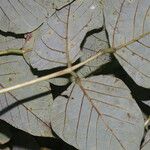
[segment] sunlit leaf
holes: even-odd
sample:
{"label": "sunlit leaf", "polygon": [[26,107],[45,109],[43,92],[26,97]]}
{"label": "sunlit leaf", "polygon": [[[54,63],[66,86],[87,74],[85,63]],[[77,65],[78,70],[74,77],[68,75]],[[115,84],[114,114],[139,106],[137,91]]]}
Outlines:
{"label": "sunlit leaf", "polygon": [[[150,41],[149,43],[150,35],[150,1],[148,0],[105,0],[105,7],[104,12],[106,24],[107,31],[109,36],[110,44],[112,47],[116,47],[124,44],[131,41],[135,41],[133,43],[121,49],[116,51],[115,56],[123,67],[138,85],[148,88],[150,88],[150,55]],[[136,39],[141,36],[141,40],[136,40]]]}
{"label": "sunlit leaf", "polygon": [[56,8],[58,9],[71,2],[73,0],[1,0],[0,3],[0,29],[4,31],[11,31],[17,33],[23,33],[30,32],[34,30],[42,24],[47,18],[47,17],[51,15],[55,12]]}
{"label": "sunlit leaf", "polygon": [[[103,24],[103,17],[102,13],[101,4],[99,0],[78,0],[58,11],[55,14],[48,18],[48,20],[44,23],[42,25],[36,32],[38,32],[36,34],[32,33],[33,35],[30,41],[34,40],[33,46],[33,50],[29,52],[26,52],[24,56],[27,61],[33,68],[37,68],[39,70],[51,69],[55,67],[68,66],[69,66],[77,60],[80,56],[80,45],[83,39],[87,32],[93,29],[101,27]],[[23,50],[28,51],[26,47],[26,43]],[[28,43],[27,46],[28,48]]]}
{"label": "sunlit leaf", "polygon": [[[0,119],[4,120],[13,126],[20,129],[37,136],[51,136],[50,121],[50,112],[52,101],[52,97],[50,93],[50,87],[49,83],[47,81],[21,89],[3,94],[0,95]],[[0,88],[2,88],[10,86],[30,80],[37,78],[32,73],[29,67],[21,56],[2,56],[4,57],[0,57]]]}
{"label": "sunlit leaf", "polygon": [[129,90],[124,83],[120,80],[114,77],[110,76],[96,76],[77,81],[77,83],[72,83],[67,90],[55,99],[52,110],[51,115],[51,119],[52,127],[56,134],[62,138],[63,140],[79,149],[84,150],[96,150],[100,149],[105,150],[122,150],[120,149],[127,150],[131,149],[133,150],[137,150],[139,149],[143,134],[143,127],[144,123],[142,114],[135,101],[133,100]]}

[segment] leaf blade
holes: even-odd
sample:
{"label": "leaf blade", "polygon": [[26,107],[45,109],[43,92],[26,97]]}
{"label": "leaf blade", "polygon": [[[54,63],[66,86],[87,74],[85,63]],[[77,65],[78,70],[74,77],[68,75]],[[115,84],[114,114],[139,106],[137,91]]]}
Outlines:
{"label": "leaf blade", "polygon": [[[88,0],[84,1],[83,0],[81,1],[75,1],[69,5],[58,11],[52,16],[48,19],[48,21],[43,24],[39,30],[39,33],[35,39],[36,40],[34,44],[33,51],[29,52],[24,55],[26,59],[33,68],[37,68],[38,70],[51,69],[55,67],[66,66],[70,65],[76,61],[80,56],[79,51],[80,53],[80,45],[87,31],[97,28],[101,27],[103,23],[103,19],[102,14],[100,2],[97,0],[91,0],[93,1]],[[23,48],[26,49],[26,47]]]}
{"label": "leaf blade", "polygon": [[[121,81],[113,77],[109,76],[98,76],[80,80],[82,81],[78,84],[72,84],[62,95],[55,99],[52,110],[52,114],[51,121],[53,130],[65,141],[79,149],[87,150],[90,149],[96,150],[97,149],[130,149],[128,148],[137,149],[140,147],[140,142],[142,138],[143,134],[143,124],[144,124],[141,112],[132,98],[128,89]],[[126,138],[130,135],[134,136],[131,138]],[[135,142],[133,144],[133,138]]]}
{"label": "leaf blade", "polygon": [[[9,31],[17,33],[25,33],[30,32],[34,30],[38,27],[45,21],[48,16],[53,14],[54,13],[56,8],[58,9],[71,2],[73,0],[62,0],[64,1],[56,0],[18,0],[20,1],[12,0],[1,0],[0,5],[1,9],[0,10],[0,20],[4,20],[0,23],[0,29],[6,32]],[[4,26],[3,24],[4,22]]]}
{"label": "leaf blade", "polygon": [[[48,137],[52,135],[50,127],[50,118],[49,116],[52,103],[52,96],[50,92],[50,86],[48,82],[43,82],[43,83],[29,87],[24,89],[20,89],[16,91],[10,92],[6,94],[1,94],[0,97],[0,104],[1,102],[0,109],[0,118],[15,127],[34,135],[40,136],[44,136]],[[36,77],[31,72],[29,67],[21,56],[3,56],[0,60],[0,88],[2,88],[8,86],[13,85],[19,82],[23,82],[27,80],[35,79]]]}
{"label": "leaf blade", "polygon": [[[115,47],[124,43],[131,41],[135,39],[141,35],[144,35],[145,33],[149,33],[150,29],[149,25],[150,21],[149,16],[149,9],[150,5],[149,1],[145,0],[144,1],[138,0],[130,1],[120,0],[122,1],[117,0],[112,3],[110,0],[106,0],[104,5],[109,7],[105,7],[104,11],[106,20],[106,27],[108,31],[110,43],[112,47]],[[149,88],[150,82],[149,77],[150,71],[149,66],[148,68],[150,62],[149,59],[150,54],[149,51],[150,47],[149,46],[149,40],[150,35],[148,34],[141,39],[136,41],[133,43],[125,47],[118,50],[114,53],[115,56],[123,67],[127,72],[133,79],[137,84],[144,87]]]}
{"label": "leaf blade", "polygon": [[146,132],[148,133],[146,134],[144,142],[142,146],[141,150],[148,150],[150,146],[150,130]]}

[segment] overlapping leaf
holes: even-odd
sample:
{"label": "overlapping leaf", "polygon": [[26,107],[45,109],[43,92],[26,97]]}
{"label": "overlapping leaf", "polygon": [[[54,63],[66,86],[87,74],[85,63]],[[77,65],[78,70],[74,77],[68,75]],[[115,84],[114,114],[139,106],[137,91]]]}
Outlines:
{"label": "overlapping leaf", "polygon": [[[10,92],[6,94],[1,94],[0,97],[0,119],[4,120],[15,127],[37,136],[51,136],[50,121],[50,112],[52,101],[52,97],[50,93],[50,86],[48,82],[43,82],[38,84],[29,87]],[[23,82],[37,78],[31,72],[29,67],[21,56],[2,56],[4,57],[0,57],[0,88],[2,88],[14,85]]]}
{"label": "overlapping leaf", "polygon": [[111,76],[96,76],[77,81],[77,83],[72,83],[68,89],[55,99],[52,110],[51,117],[51,121],[53,130],[65,141],[79,149],[84,150],[96,150],[100,149],[107,150],[105,149],[117,150],[115,149],[122,150],[120,149],[127,150],[131,149],[134,150],[138,150],[140,146],[140,142],[142,138],[143,134],[143,124],[144,124],[142,115],[136,103],[132,98],[129,90],[124,83],[117,79]]}
{"label": "overlapping leaf", "polygon": [[146,101],[141,101],[150,107],[150,100]]}
{"label": "overlapping leaf", "polygon": [[[81,46],[81,54],[80,61],[82,62],[94,55],[101,50],[109,47],[108,42],[105,31],[103,29],[102,31],[98,30],[97,29],[97,33],[93,33],[92,35],[88,36],[84,39],[84,43],[82,48]],[[101,65],[102,65],[109,62],[111,60],[110,58],[110,54],[106,54],[102,56],[101,56],[94,60],[86,64],[82,67],[76,71],[79,77],[86,77],[90,75],[95,71],[101,67]],[[63,78],[59,77],[61,78],[51,79],[50,78],[50,82],[56,85],[66,85],[71,80],[73,80],[73,78],[69,80],[70,79]]]}
{"label": "overlapping leaf", "polygon": [[149,150],[150,146],[150,130],[149,130],[146,135],[144,141],[143,145],[142,146],[141,150]]}
{"label": "overlapping leaf", "polygon": [[22,48],[24,41],[24,39],[18,39],[20,38],[17,39],[13,37],[9,36],[11,37],[7,37],[0,35],[0,48],[1,52],[3,49],[4,51],[10,49],[18,49]]}
{"label": "overlapping leaf", "polygon": [[125,47],[121,48],[122,49],[116,51],[115,56],[123,67],[133,79],[136,83],[144,87],[149,88],[150,88],[150,55],[150,47],[149,43],[150,35],[150,1],[148,0],[106,0],[105,3],[105,7],[104,11],[106,23],[106,26],[109,36],[110,43],[112,47],[117,47],[117,46],[125,44],[126,45]]}
{"label": "overlapping leaf", "polygon": [[17,33],[23,33],[30,32],[34,30],[42,24],[47,18],[47,17],[51,15],[55,12],[56,8],[58,9],[71,2],[71,0],[1,0],[0,3],[0,29],[7,32],[8,31],[9,31]]}
{"label": "overlapping leaf", "polygon": [[[77,0],[66,6],[64,5],[72,1],[66,1],[32,0],[2,0],[0,3],[1,8],[0,11],[0,29],[7,31],[11,31],[19,33],[32,31],[26,40],[23,49],[25,52],[24,56],[27,62],[34,68],[39,70],[52,69],[59,67],[71,67],[72,63],[79,59],[83,61],[100,50],[108,47],[108,43],[106,33],[102,32],[97,35],[95,34],[88,38],[82,50],[80,49],[81,43],[88,31],[101,27],[105,22],[111,47],[123,47],[116,51],[115,55],[123,67],[138,84],[145,87],[150,87],[149,50],[149,9],[150,2],[147,0],[113,0],[105,0],[104,17],[103,16],[101,6],[101,1],[97,0]],[[133,100],[129,90],[124,83],[112,76],[96,76],[94,77],[77,79],[70,85],[66,91],[56,98],[53,105],[52,112],[50,112],[52,101],[48,81],[26,88],[0,95],[0,118],[16,127],[34,135],[43,136],[51,136],[50,123],[50,113],[51,117],[52,128],[63,140],[79,149],[84,150],[112,149],[113,150],[120,149],[127,150],[129,149],[138,150],[143,136],[143,130],[144,124],[142,115],[135,101]],[[11,56],[6,56],[0,58],[0,88],[36,78],[31,72],[28,66],[24,61],[22,57]],[[75,72],[80,76],[78,77],[85,77],[100,67],[101,64],[109,61],[109,54],[90,62]],[[68,79],[64,82],[64,78],[59,78],[61,84],[68,83]],[[3,50],[13,46],[1,45]],[[56,8],[62,8],[63,8],[52,15]],[[17,48],[16,38],[14,43]]]}
{"label": "overlapping leaf", "polygon": [[[109,46],[105,30],[103,30],[97,33],[95,33],[87,37],[82,49],[81,50],[81,55],[80,59],[82,63],[84,61],[86,60],[97,53],[98,52],[109,47]],[[85,77],[91,74],[91,73],[95,71],[101,67],[101,65],[108,63],[111,59],[110,58],[110,54],[106,54],[102,56],[101,56],[86,64],[75,73],[77,73],[79,77]]]}
{"label": "overlapping leaf", "polygon": [[[0,145],[7,143],[10,139],[10,137],[5,134],[0,132]],[[6,130],[7,130],[7,129],[6,128]]]}
{"label": "overlapping leaf", "polygon": [[[39,69],[37,70],[51,69],[55,67],[66,66],[68,66],[75,62],[80,56],[80,45],[83,39],[87,32],[93,29],[101,27],[103,23],[103,18],[102,13],[101,4],[99,0],[81,0],[79,1],[75,1],[71,4],[56,12],[55,14],[48,18],[47,22],[43,23],[43,25],[36,31],[34,32],[38,32],[35,37],[33,37],[35,42],[34,42],[32,51],[25,53],[25,57],[29,64],[33,67]],[[26,46],[28,47],[28,43],[27,45],[24,46],[24,50],[27,51]]]}

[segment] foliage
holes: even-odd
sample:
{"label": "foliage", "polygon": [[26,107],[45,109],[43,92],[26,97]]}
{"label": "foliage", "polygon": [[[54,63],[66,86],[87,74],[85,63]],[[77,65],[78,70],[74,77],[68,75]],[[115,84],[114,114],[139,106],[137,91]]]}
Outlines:
{"label": "foliage", "polygon": [[[150,85],[150,41],[150,0],[144,0],[62,0],[1,0],[0,3],[0,84],[0,119],[10,124],[14,127],[32,135],[27,135],[35,142],[32,149],[39,147],[32,136],[49,137],[61,138],[62,140],[80,150],[96,150],[100,149],[107,150],[148,150],[150,144],[148,127],[149,119],[148,120],[149,112],[139,108],[139,101],[149,109],[149,97],[144,103],[140,100],[134,99],[130,90],[130,86],[113,74],[103,75],[103,68],[107,68],[111,71],[109,64],[117,62],[138,86],[149,91]],[[5,144],[11,139],[12,135],[8,128],[9,135],[4,132],[0,131],[0,143]],[[28,145],[23,148],[27,149]],[[19,147],[14,146],[14,149]]]}

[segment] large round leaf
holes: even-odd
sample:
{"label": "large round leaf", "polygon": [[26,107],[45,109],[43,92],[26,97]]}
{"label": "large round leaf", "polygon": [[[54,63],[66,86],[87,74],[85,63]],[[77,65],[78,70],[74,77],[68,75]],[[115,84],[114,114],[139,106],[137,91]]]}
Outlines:
{"label": "large round leaf", "polygon": [[150,41],[149,43],[150,35],[150,1],[148,0],[105,0],[105,7],[104,11],[106,26],[108,33],[111,47],[123,46],[121,49],[116,51],[115,56],[123,67],[138,85],[148,88],[150,88]]}
{"label": "large round leaf", "polygon": [[135,101],[133,100],[129,90],[123,82],[116,78],[111,76],[97,76],[89,78],[80,80],[76,83],[72,83],[66,91],[62,93],[62,95],[57,97],[54,102],[51,115],[51,121],[53,130],[65,141],[70,144],[81,150],[96,150],[100,149],[105,150],[139,150],[141,141],[143,136],[144,126],[143,117],[141,112]]}
{"label": "large round leaf", "polygon": [[[48,18],[48,20],[36,31],[32,33],[32,37],[25,45],[23,49],[27,52],[24,54],[25,58],[30,65],[34,68],[36,68],[39,70],[51,69],[55,67],[65,66],[69,66],[77,60],[80,56],[80,45],[83,39],[87,32],[93,29],[101,27],[103,24],[103,18],[101,6],[99,0],[82,0],[78,1],[75,1],[69,5],[58,11],[55,14]],[[29,48],[30,42],[34,44]]]}

